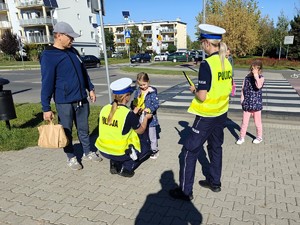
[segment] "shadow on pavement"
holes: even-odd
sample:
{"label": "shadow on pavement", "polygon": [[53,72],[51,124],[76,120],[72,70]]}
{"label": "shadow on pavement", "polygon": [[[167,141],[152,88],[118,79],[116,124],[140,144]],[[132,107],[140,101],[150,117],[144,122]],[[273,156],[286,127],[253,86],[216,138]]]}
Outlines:
{"label": "shadow on pavement", "polygon": [[168,191],[176,186],[174,175],[173,171],[169,170],[162,173],[160,180],[161,185],[162,189],[157,193],[149,194],[146,199],[144,204],[140,210],[135,221],[135,225],[166,224],[176,224],[185,225],[189,224],[194,225],[198,225],[202,223],[202,215],[196,208],[192,202],[190,202],[179,200],[175,200],[169,197]]}

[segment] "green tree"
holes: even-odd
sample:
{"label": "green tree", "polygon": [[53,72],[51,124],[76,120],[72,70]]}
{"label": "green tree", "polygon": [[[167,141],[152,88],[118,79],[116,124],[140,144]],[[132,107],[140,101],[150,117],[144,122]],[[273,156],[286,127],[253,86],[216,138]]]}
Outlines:
{"label": "green tree", "polygon": [[130,42],[130,51],[131,51],[136,53],[140,51],[140,47],[138,45],[138,40],[139,38],[142,39],[142,41],[144,41],[144,43],[142,42],[143,43],[142,47],[142,51],[143,51],[145,47],[144,48],[145,44],[144,45],[145,41],[145,40],[143,40],[142,35],[142,33],[141,33],[136,25],[135,25],[131,28],[131,32],[130,37],[131,35]]}
{"label": "green tree", "polygon": [[279,49],[279,55],[281,55],[281,52],[286,50],[283,44],[285,36],[287,36],[288,35],[289,27],[290,24],[287,17],[285,16],[283,11],[281,11],[281,13],[279,17],[276,25],[275,34],[275,43],[276,45]]}
{"label": "green tree", "polygon": [[300,50],[299,52],[300,46],[300,11],[297,16],[294,17],[294,21],[293,19],[290,24],[291,26],[290,35],[293,36],[294,36],[294,40],[293,45],[290,45],[289,53],[289,57],[293,59],[297,59],[300,60]]}
{"label": "green tree", "polygon": [[14,34],[9,30],[5,30],[1,37],[0,46],[0,50],[4,53],[10,56],[16,56],[16,54],[19,49],[19,43],[16,35]]}
{"label": "green tree", "polygon": [[[258,45],[259,18],[261,13],[259,9],[255,0],[248,0],[250,1],[242,0],[208,0],[206,6],[206,23],[213,24],[224,28],[226,32],[223,39],[232,50],[233,55],[244,56],[248,54],[252,54],[256,49]],[[199,24],[202,23],[202,18],[203,16],[201,12],[196,18]]]}
{"label": "green tree", "polygon": [[108,49],[112,52],[116,51],[115,50],[114,36],[113,32],[111,32],[107,29],[104,30],[105,36],[105,41],[107,49]]}
{"label": "green tree", "polygon": [[258,48],[259,52],[261,52],[261,55],[263,58],[267,51],[271,50],[275,45],[275,41],[276,37],[275,36],[275,32],[273,20],[270,20],[268,16],[265,17],[260,19],[259,26],[259,30],[258,35],[259,33]]}
{"label": "green tree", "polygon": [[177,47],[175,45],[171,44],[169,44],[167,50],[169,53],[172,53],[177,51]]}

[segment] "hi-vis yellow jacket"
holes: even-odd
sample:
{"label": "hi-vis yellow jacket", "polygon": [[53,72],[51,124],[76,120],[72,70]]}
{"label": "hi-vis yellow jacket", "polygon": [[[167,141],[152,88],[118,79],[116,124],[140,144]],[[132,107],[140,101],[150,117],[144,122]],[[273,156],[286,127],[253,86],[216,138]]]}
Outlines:
{"label": "hi-vis yellow jacket", "polygon": [[111,125],[108,124],[108,116],[112,107],[111,104],[104,106],[101,111],[99,117],[99,136],[96,141],[95,145],[100,151],[110,155],[119,156],[124,155],[126,150],[131,143],[137,151],[141,151],[140,141],[138,136],[136,132],[132,129],[126,134],[122,136],[122,132],[125,122],[126,118],[130,110],[124,106],[119,106],[115,113],[113,117],[113,121]]}
{"label": "hi-vis yellow jacket", "polygon": [[206,60],[210,67],[212,75],[211,87],[208,93],[207,92],[206,100],[202,102],[196,96],[193,100],[187,112],[197,115],[205,117],[215,117],[223,114],[227,112],[229,107],[229,96],[231,92],[232,86],[232,67],[227,58],[224,62],[225,70],[226,71],[222,71],[221,61],[218,54],[208,57]]}

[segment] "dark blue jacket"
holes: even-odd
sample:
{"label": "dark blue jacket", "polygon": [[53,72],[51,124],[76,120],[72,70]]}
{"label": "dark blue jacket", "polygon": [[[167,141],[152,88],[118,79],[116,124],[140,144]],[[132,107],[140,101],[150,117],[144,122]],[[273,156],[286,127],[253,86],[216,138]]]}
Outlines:
{"label": "dark blue jacket", "polygon": [[56,48],[52,46],[50,46],[42,52],[40,61],[41,65],[42,84],[41,91],[41,98],[42,110],[45,112],[51,110],[50,103],[52,96],[56,104],[57,103],[71,103],[86,99],[88,96],[86,90],[91,91],[94,87],[83,64],[82,63],[78,54],[76,50],[73,48],[62,50]]}
{"label": "dark blue jacket", "polygon": [[[151,127],[159,125],[157,115],[157,110],[159,107],[159,100],[157,94],[157,89],[151,86],[149,87],[152,88],[152,91],[149,91],[145,97],[145,108],[149,108],[151,111],[151,112],[153,115],[152,119],[150,119],[149,126]],[[141,93],[140,89],[139,88],[135,91],[134,95],[134,99],[136,99]]]}

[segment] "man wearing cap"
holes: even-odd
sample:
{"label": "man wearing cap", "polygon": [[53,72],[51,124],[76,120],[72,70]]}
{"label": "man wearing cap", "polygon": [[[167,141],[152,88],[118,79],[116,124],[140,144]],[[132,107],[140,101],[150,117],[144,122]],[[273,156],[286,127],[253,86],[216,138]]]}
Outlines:
{"label": "man wearing cap", "polygon": [[78,161],[74,153],[74,149],[72,143],[72,133],[73,121],[75,124],[77,129],[78,137],[83,149],[83,160],[101,161],[103,159],[99,155],[94,152],[90,151],[89,128],[88,124],[89,110],[89,103],[87,99],[88,94],[92,103],[96,101],[96,96],[94,90],[94,86],[91,82],[89,77],[87,71],[81,61],[77,51],[72,46],[73,40],[81,35],[75,33],[72,27],[68,23],[60,22],[54,26],[54,44],[46,48],[43,52],[40,59],[42,80],[41,95],[41,101],[44,119],[49,121],[53,119],[54,115],[51,109],[50,102],[53,97],[58,115],[59,123],[63,126],[70,143],[63,149],[68,159],[67,164],[71,169],[76,170],[82,169],[82,165]]}
{"label": "man wearing cap", "polygon": [[174,198],[189,201],[193,199],[193,187],[196,163],[200,152],[203,148],[203,144],[207,141],[207,152],[209,157],[208,174],[204,174],[207,178],[198,182],[201,187],[208,188],[214,192],[221,191],[222,152],[222,146],[224,139],[224,128],[227,117],[227,113],[229,106],[229,96],[231,92],[232,84],[232,67],[224,53],[219,52],[220,45],[222,38],[222,34],[226,33],[224,29],[213,25],[205,24],[199,24],[201,34],[200,39],[204,51],[208,54],[208,58],[201,62],[198,77],[198,87],[191,86],[190,90],[195,96],[187,112],[196,115],[190,134],[184,144],[180,157],[180,187],[170,190],[170,195]]}
{"label": "man wearing cap", "polygon": [[148,133],[146,132],[148,120],[152,117],[152,114],[145,114],[144,120],[140,124],[139,119],[140,115],[139,114],[140,109],[136,107],[132,112],[126,105],[130,101],[130,97],[133,90],[131,86],[132,82],[131,78],[121,78],[111,83],[110,87],[114,95],[114,102],[103,107],[99,116],[99,135],[96,141],[95,145],[104,157],[110,159],[110,174],[118,174],[125,177],[132,177],[134,174],[134,170],[143,162],[149,158],[152,153]]}

